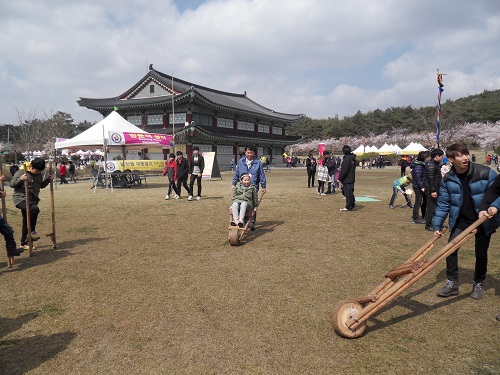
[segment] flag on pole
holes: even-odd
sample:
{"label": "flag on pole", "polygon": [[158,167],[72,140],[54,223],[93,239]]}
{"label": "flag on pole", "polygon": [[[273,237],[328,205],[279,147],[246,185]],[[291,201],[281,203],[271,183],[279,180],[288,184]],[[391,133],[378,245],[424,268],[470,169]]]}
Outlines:
{"label": "flag on pole", "polygon": [[438,71],[437,69],[438,94],[437,103],[437,107],[436,128],[436,144],[439,149],[440,136],[441,120],[441,95],[444,90],[443,75],[443,74]]}
{"label": "flag on pole", "polygon": [[114,106],[113,110],[116,111],[118,111],[120,109],[116,106]]}

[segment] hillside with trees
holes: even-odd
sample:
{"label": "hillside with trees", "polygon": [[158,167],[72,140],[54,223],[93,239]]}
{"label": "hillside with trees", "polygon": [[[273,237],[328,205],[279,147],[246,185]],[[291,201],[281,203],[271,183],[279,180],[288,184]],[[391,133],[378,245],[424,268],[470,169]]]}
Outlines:
{"label": "hillside with trees", "polygon": [[[355,148],[361,145],[374,145],[379,148],[385,143],[405,146],[412,142],[418,142],[428,148],[436,147],[436,106],[418,107],[406,106],[408,107],[393,107],[383,110],[378,109],[367,113],[358,112],[352,116],[347,116],[341,119],[337,116],[325,119],[312,119],[307,117],[287,128],[287,135],[301,135],[305,138],[298,144],[287,147],[287,153],[303,153],[317,149],[318,142],[324,143],[329,150],[340,150],[343,144],[348,144]],[[463,142],[474,148],[480,149],[486,152],[493,149],[495,153],[500,153],[500,90],[484,92],[455,100],[448,100],[441,105],[442,119],[441,124],[440,147],[456,142]]]}

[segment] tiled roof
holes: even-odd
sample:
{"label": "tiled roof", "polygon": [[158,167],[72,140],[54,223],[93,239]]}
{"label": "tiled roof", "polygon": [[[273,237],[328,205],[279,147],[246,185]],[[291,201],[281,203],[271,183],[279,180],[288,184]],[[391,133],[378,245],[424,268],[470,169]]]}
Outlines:
{"label": "tiled roof", "polygon": [[252,142],[259,144],[265,143],[278,145],[289,144],[294,144],[300,141],[303,137],[299,136],[273,135],[262,133],[249,132],[243,131],[238,132],[220,131],[222,130],[196,125],[193,125],[185,127],[179,131],[177,129],[175,134],[177,143],[178,139],[188,135],[197,137],[208,140],[214,141],[245,142],[245,143]]}
{"label": "tiled roof", "polygon": [[[173,83],[174,96],[175,104],[181,104],[187,101],[194,101],[199,103],[216,111],[232,112],[236,114],[249,114],[258,117],[263,117],[279,121],[290,122],[296,121],[302,116],[299,114],[291,114],[276,112],[257,103],[247,97],[246,94],[240,94],[225,92],[201,86],[193,83],[178,79],[174,77]],[[171,96],[168,95],[134,99],[133,96],[152,80],[159,84],[171,92],[172,81],[172,77],[156,70],[151,67],[149,72],[136,84],[120,96],[113,98],[94,99],[88,98],[82,98],[78,101],[78,105],[97,110],[101,112],[110,111],[116,106],[122,109],[145,108],[155,108],[162,107],[171,102]]]}

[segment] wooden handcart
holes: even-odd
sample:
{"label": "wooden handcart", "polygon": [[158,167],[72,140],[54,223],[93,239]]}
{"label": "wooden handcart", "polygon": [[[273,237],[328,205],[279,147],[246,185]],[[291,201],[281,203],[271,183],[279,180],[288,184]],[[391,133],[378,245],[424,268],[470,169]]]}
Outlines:
{"label": "wooden handcart", "polygon": [[[229,243],[233,246],[238,246],[243,239],[246,234],[250,229],[250,225],[252,220],[256,213],[253,209],[251,212],[246,211],[245,220],[246,223],[244,227],[232,226],[231,223],[234,220],[231,208],[230,206],[230,212],[229,235]],[[259,199],[259,208],[263,197],[264,193],[262,193]]]}
{"label": "wooden handcart", "polygon": [[444,233],[436,234],[424,245],[406,262],[397,266],[385,275],[385,280],[367,295],[350,301],[342,301],[337,304],[331,316],[331,322],[336,333],[345,338],[356,338],[362,335],[366,328],[366,321],[372,317],[422,277],[439,263],[469,240],[477,232],[477,228],[489,218],[485,216],[479,219],[470,226],[440,250],[432,256],[428,258],[424,258],[430,251],[433,248],[434,244]]}

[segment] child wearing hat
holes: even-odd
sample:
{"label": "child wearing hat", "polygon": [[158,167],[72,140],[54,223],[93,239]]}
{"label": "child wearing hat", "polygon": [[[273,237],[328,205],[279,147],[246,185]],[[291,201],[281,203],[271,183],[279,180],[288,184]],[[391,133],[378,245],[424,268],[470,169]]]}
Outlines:
{"label": "child wearing hat", "polygon": [[258,201],[258,193],[254,185],[251,184],[251,176],[247,173],[243,173],[240,177],[240,182],[237,183],[234,191],[232,203],[233,222],[231,222],[231,226],[236,226],[243,227],[244,220],[247,210],[257,211]]}
{"label": "child wearing hat", "polygon": [[162,177],[166,175],[169,181],[169,187],[168,192],[164,200],[169,200],[173,188],[175,194],[174,199],[179,199],[178,191],[176,186],[177,172],[177,164],[175,160],[176,155],[172,153],[169,156],[169,160],[165,162],[165,166],[162,175]]}

